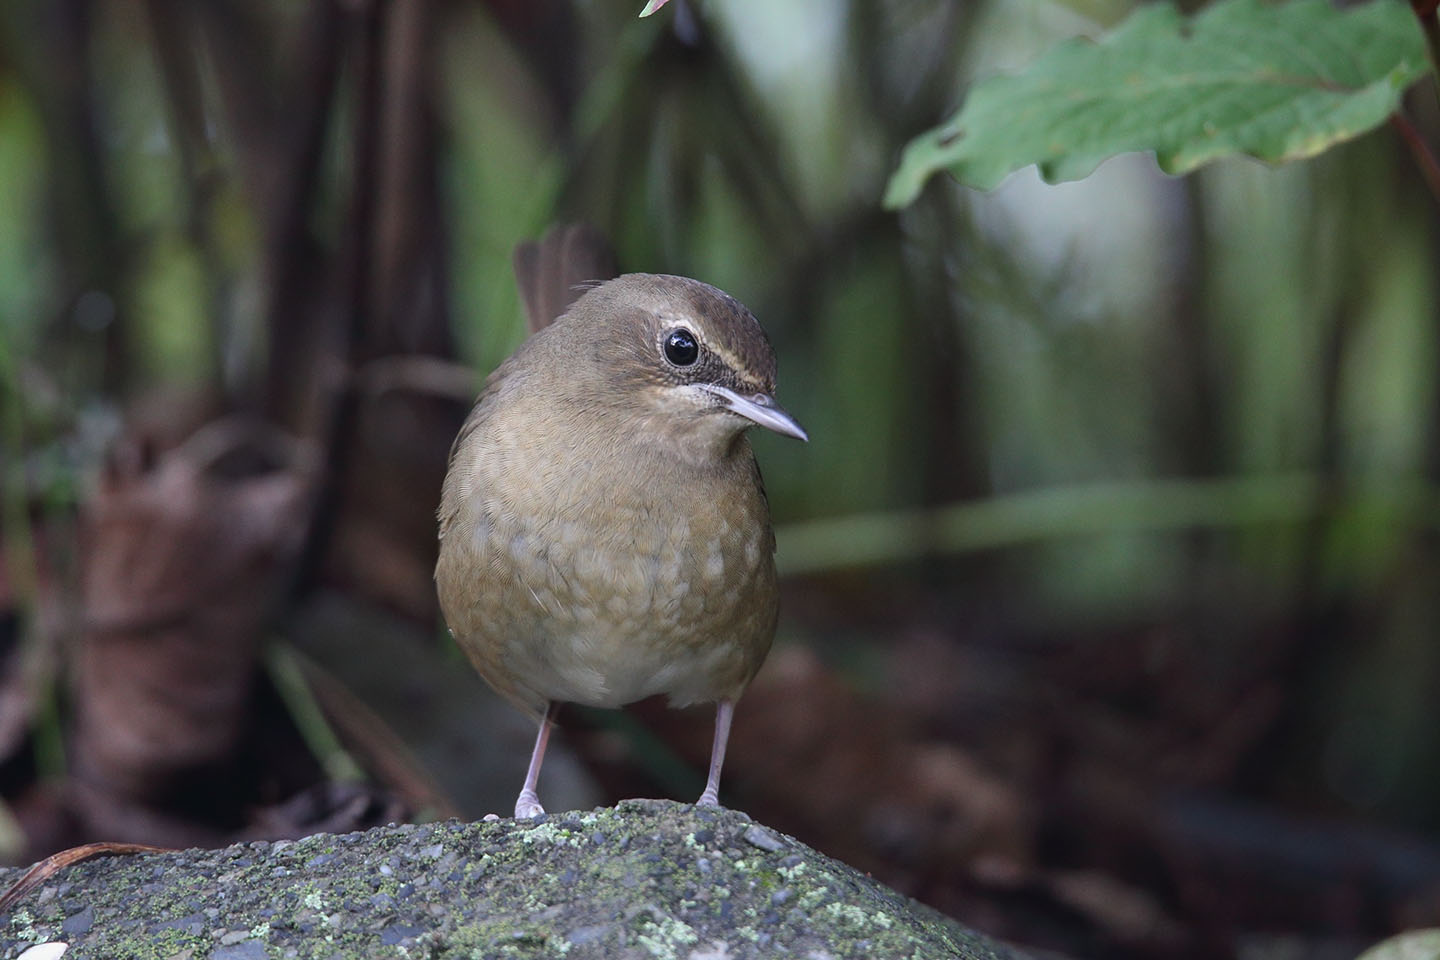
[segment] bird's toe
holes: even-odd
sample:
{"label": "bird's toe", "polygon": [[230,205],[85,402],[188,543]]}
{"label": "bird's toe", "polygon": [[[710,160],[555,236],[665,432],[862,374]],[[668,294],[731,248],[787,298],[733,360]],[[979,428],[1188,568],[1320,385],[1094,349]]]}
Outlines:
{"label": "bird's toe", "polygon": [[530,819],[543,815],[545,812],[536,795],[528,790],[521,793],[515,805],[515,819]]}

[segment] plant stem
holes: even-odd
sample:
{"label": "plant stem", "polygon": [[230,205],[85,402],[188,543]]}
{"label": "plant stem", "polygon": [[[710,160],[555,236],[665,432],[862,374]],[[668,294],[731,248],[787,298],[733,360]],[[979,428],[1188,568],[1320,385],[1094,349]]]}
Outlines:
{"label": "plant stem", "polygon": [[1393,516],[1427,532],[1440,528],[1440,489],[1424,484],[1357,485],[1332,502],[1321,475],[1299,472],[1271,475],[1103,483],[1028,491],[934,508],[847,516],[786,525],[777,529],[777,563],[783,576],[815,574],[1047,542],[1065,538],[1115,534],[1298,525],[1323,509],[1353,511],[1358,516]]}
{"label": "plant stem", "polygon": [[1411,121],[1402,113],[1398,112],[1391,115],[1391,122],[1408,146],[1419,169],[1436,201],[1440,204],[1440,162]]}
{"label": "plant stem", "polygon": [[1440,16],[1437,16],[1437,9],[1440,9],[1440,0],[1411,0],[1411,7],[1420,24],[1425,38],[1432,70],[1432,75],[1436,82],[1437,98],[1440,98]]}
{"label": "plant stem", "polygon": [[365,774],[360,765],[344,747],[305,678],[303,668],[295,651],[282,642],[276,641],[268,646],[265,663],[271,680],[289,712],[291,720],[330,781],[337,783],[358,783],[365,781]]}

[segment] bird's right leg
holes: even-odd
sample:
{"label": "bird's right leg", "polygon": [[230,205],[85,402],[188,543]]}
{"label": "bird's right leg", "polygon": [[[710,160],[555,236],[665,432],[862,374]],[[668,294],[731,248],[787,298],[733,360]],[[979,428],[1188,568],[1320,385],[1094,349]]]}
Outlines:
{"label": "bird's right leg", "polygon": [[549,737],[560,704],[556,702],[547,703],[546,711],[541,721],[530,760],[524,784],[516,802],[514,815],[516,819],[537,817],[545,812],[539,800],[536,790],[538,778]]}

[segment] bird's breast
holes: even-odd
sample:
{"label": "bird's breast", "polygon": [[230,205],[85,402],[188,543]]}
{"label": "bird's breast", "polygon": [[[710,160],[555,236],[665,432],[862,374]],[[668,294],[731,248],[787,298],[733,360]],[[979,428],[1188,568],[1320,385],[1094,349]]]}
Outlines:
{"label": "bird's breast", "polygon": [[680,705],[738,695],[760,664],[773,636],[777,598],[768,507],[749,469],[683,475],[639,468],[622,457],[554,462],[534,457],[497,455],[475,465],[475,479],[461,507],[462,516],[442,540],[438,577],[447,620],[482,673],[502,692],[524,701],[559,700],[613,707],[664,692]]}

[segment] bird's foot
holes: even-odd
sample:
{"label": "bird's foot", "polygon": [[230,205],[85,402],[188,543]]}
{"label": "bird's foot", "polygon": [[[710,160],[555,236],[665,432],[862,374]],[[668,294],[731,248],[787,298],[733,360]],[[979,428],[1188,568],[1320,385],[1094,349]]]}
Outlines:
{"label": "bird's foot", "polygon": [[533,791],[526,789],[521,792],[516,802],[514,815],[516,819],[530,819],[540,816],[545,813],[537,795]]}
{"label": "bird's foot", "polygon": [[718,807],[718,791],[711,788],[707,787],[700,797],[696,802],[696,806],[709,807]]}

